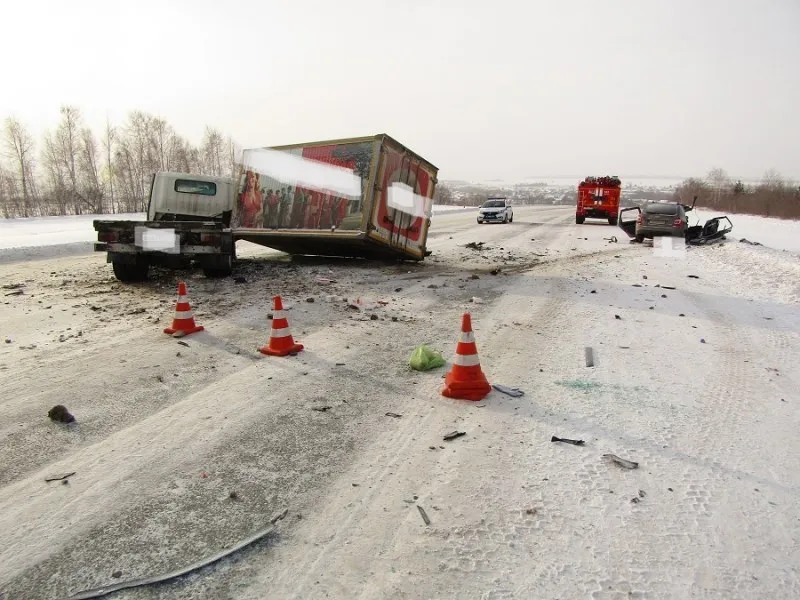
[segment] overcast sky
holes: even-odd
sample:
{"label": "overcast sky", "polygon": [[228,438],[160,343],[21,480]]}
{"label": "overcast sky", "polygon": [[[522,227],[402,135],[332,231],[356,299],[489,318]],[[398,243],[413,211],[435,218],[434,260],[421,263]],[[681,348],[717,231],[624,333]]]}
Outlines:
{"label": "overcast sky", "polygon": [[165,117],[180,134],[198,142],[205,124],[215,126],[248,147],[388,133],[438,166],[441,179],[520,179],[530,176],[581,176],[591,174],[698,176],[719,165],[736,177],[758,177],[769,167],[800,180],[800,0],[285,0],[140,0],[122,3],[105,0],[5,0],[2,7],[0,117],[17,116],[37,134],[57,123],[59,104],[76,104],[99,134],[107,116],[121,123],[129,110],[140,109]]}

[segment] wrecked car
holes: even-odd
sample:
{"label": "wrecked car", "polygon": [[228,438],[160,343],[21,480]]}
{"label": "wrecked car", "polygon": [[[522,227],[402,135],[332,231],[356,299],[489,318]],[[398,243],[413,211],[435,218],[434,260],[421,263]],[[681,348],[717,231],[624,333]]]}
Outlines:
{"label": "wrecked car", "polygon": [[[687,244],[702,245],[722,240],[733,228],[732,223],[727,216],[719,216],[708,220],[703,224],[689,226],[686,214],[695,208],[697,198],[695,195],[692,206],[675,202],[670,203],[656,202],[625,208],[620,211],[618,225],[633,241],[641,243],[645,240],[660,236],[684,237]],[[636,210],[636,216],[632,218],[626,218],[624,213],[632,213]]]}

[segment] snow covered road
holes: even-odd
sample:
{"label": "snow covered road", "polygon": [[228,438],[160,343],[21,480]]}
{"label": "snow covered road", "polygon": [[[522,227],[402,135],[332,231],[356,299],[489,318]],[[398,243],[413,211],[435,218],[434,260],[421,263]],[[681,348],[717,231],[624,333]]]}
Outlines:
{"label": "snow covered road", "polygon": [[[115,283],[101,254],[0,265],[0,279],[9,287],[0,298],[0,357],[0,438],[0,590],[9,598],[56,599],[96,585],[167,571],[230,546],[259,528],[284,507],[291,509],[278,534],[209,569],[154,589],[122,592],[118,598],[791,598],[800,596],[800,440],[800,264],[792,254],[736,243],[688,250],[684,259],[656,257],[649,246],[627,244],[618,230],[598,223],[576,226],[571,208],[518,208],[512,225],[476,226],[472,212],[437,216],[428,245],[435,252],[422,266],[287,259],[249,247],[238,272],[245,284],[188,277],[190,298],[205,332],[185,338],[186,348],[160,332],[174,308],[175,274],[163,273],[142,286]],[[413,348],[424,341],[452,357],[463,310],[471,311],[482,366],[490,381],[523,389],[519,399],[493,392],[482,402],[453,401],[439,395],[445,368],[418,374],[405,366]],[[253,351],[268,336],[267,298],[283,294],[294,334],[307,350],[287,360],[262,357]],[[47,409],[60,402],[76,415],[78,426],[67,430],[46,420]],[[385,300],[389,304],[366,314],[346,308],[346,296]],[[608,452],[639,463],[639,469],[625,470],[601,457]],[[45,477],[74,471],[68,485],[43,482]],[[552,436],[586,440],[582,447],[550,442]],[[594,348],[595,367],[584,366],[584,347]],[[467,435],[446,443],[441,436],[456,428]],[[422,506],[432,522],[426,527],[416,506]],[[479,251],[463,247],[468,242],[486,242]]]}

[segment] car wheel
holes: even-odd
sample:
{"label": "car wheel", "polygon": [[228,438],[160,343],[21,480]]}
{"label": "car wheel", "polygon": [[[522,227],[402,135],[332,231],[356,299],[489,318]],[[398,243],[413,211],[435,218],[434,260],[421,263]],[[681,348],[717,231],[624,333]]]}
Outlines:
{"label": "car wheel", "polygon": [[510,223],[513,223],[513,212],[509,220]]}

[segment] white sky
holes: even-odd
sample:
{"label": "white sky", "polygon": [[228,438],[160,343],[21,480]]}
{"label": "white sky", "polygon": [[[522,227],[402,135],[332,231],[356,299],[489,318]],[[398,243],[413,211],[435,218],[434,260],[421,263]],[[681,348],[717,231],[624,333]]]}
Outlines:
{"label": "white sky", "polygon": [[107,115],[118,124],[132,108],[164,116],[179,133],[196,142],[209,123],[248,147],[388,133],[439,166],[442,179],[505,179],[597,173],[686,176],[703,174],[716,165],[739,177],[759,177],[768,167],[800,179],[800,0],[283,0],[143,0],[121,3],[105,0],[5,0],[2,4],[0,118],[14,114],[38,134],[57,123],[59,104],[76,104],[99,135]]}

